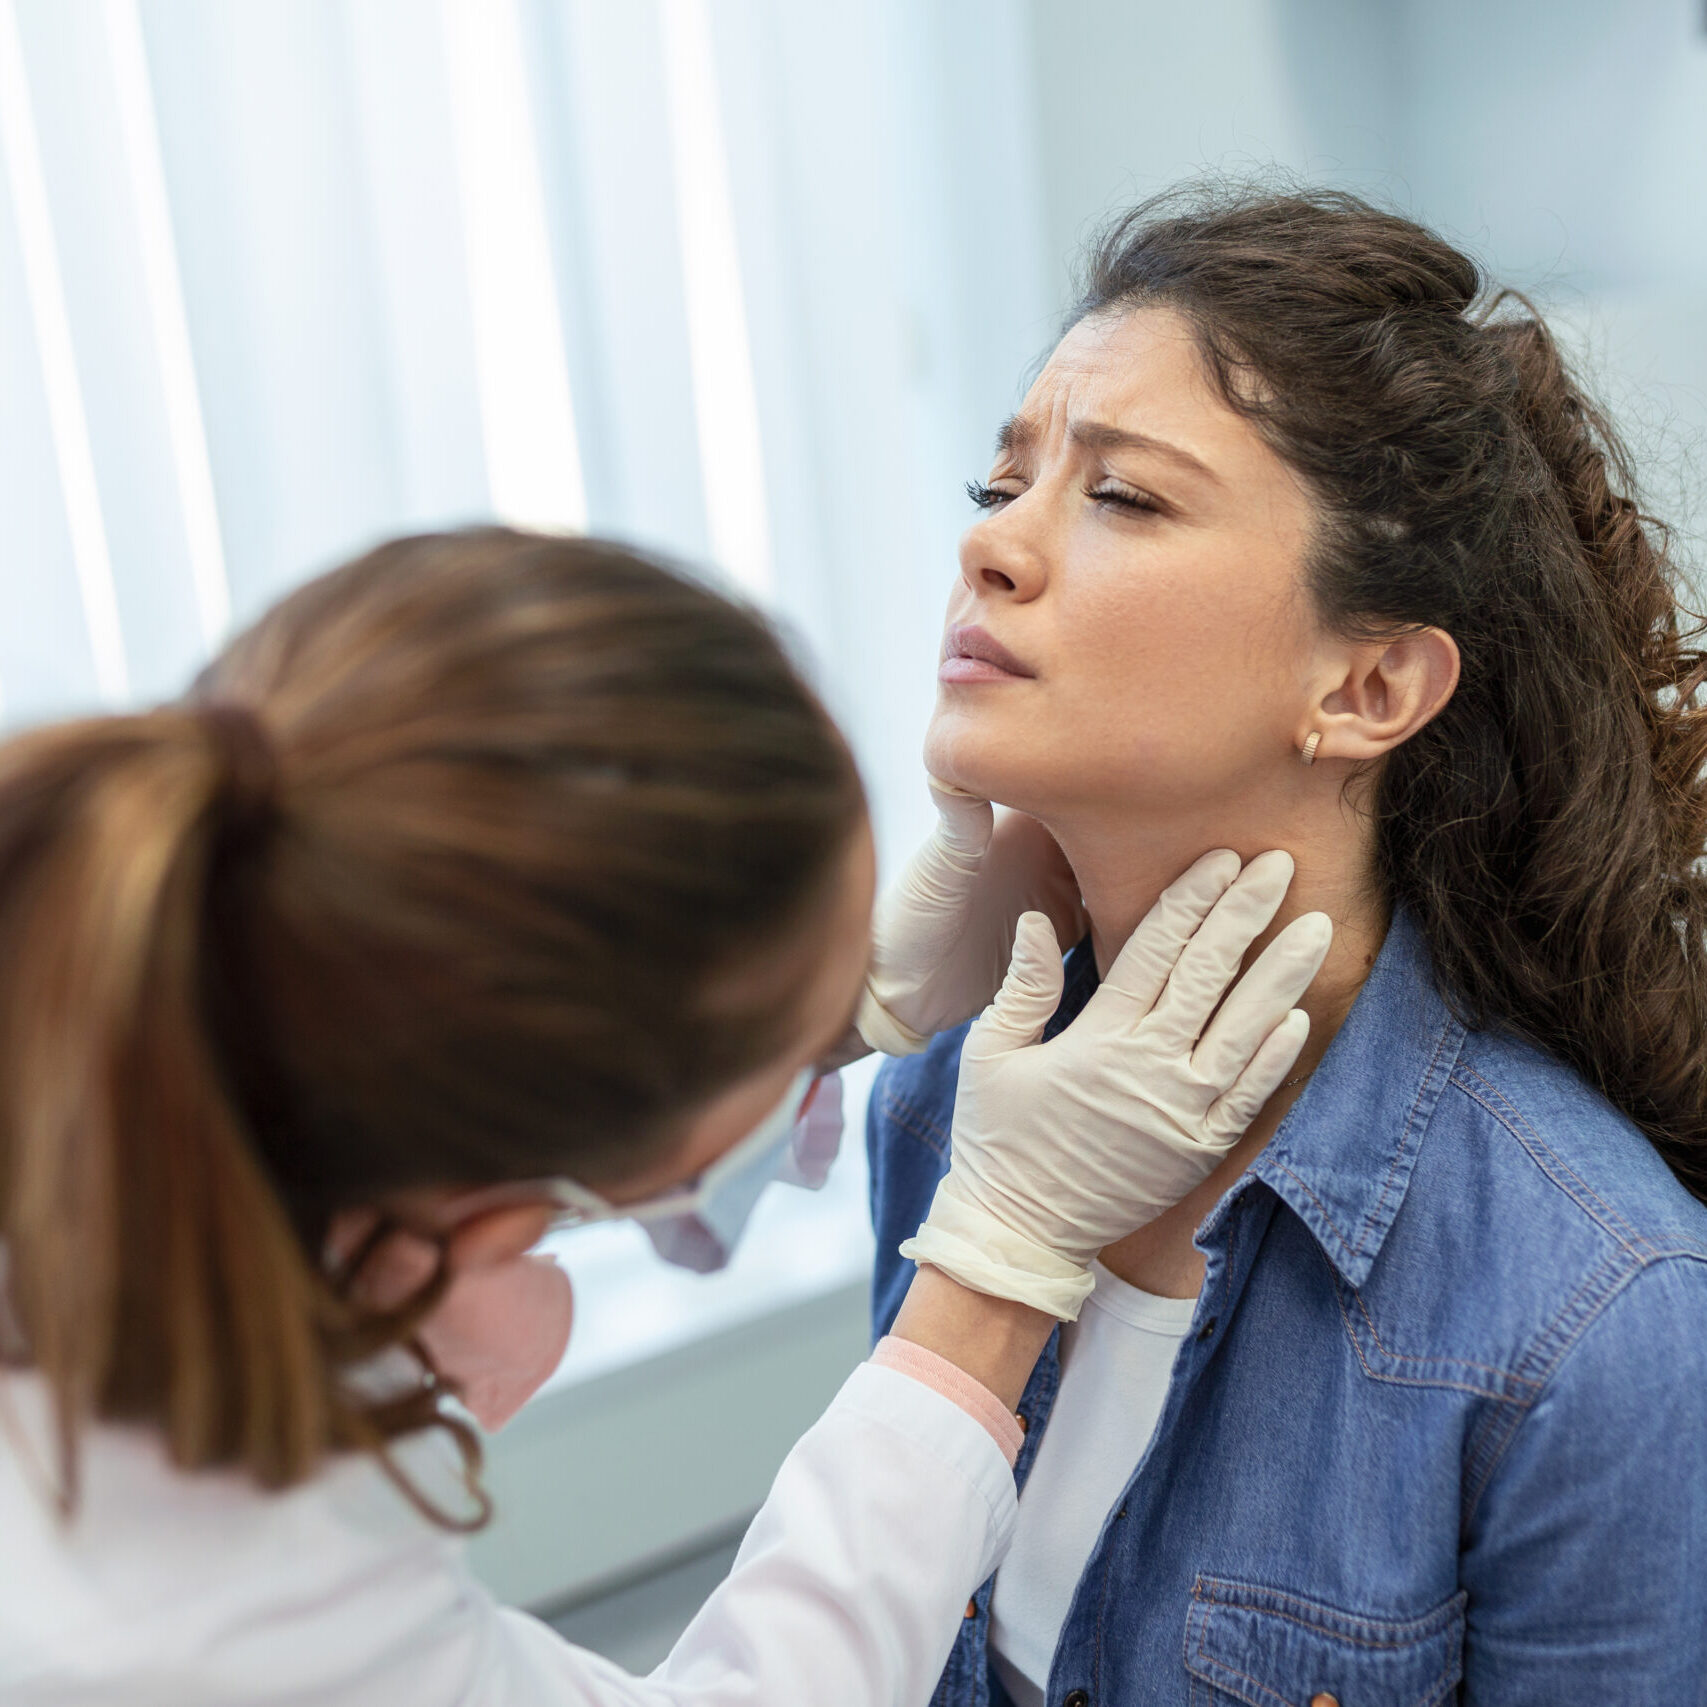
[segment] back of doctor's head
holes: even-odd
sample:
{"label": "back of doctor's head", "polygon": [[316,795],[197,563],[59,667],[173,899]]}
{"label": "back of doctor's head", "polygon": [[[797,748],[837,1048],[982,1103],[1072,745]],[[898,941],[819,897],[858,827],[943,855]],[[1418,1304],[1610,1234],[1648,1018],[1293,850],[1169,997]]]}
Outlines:
{"label": "back of doctor's head", "polygon": [[[657,1161],[694,1107],[787,1048],[814,919],[865,813],[848,749],[762,620],[680,575],[612,545],[484,530],[394,541],[300,589],[235,641],[178,705],[36,730],[0,748],[0,1229],[19,1354],[53,1389],[68,1475],[77,1425],[94,1416],[154,1423],[182,1467],[235,1463],[274,1487],[300,1479],[330,1447],[375,1445],[423,1417],[363,1410],[343,1393],[337,1370],[410,1325],[357,1320],[314,1260],[332,1213],[404,1188],[571,1174],[597,1184]],[[799,938],[799,981],[738,978],[760,956],[785,963]],[[728,977],[766,992],[742,1009],[705,998]]]}

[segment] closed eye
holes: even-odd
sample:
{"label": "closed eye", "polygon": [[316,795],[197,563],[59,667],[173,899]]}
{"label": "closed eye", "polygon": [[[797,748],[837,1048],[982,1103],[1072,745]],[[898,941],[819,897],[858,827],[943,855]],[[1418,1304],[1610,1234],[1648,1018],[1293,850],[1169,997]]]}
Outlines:
{"label": "closed eye", "polygon": [[1162,513],[1164,507],[1148,492],[1116,480],[1106,480],[1086,494],[1096,501],[1111,504],[1123,510],[1134,512]]}
{"label": "closed eye", "polygon": [[[1095,501],[1109,504],[1123,511],[1163,514],[1167,507],[1146,490],[1113,480],[1106,480],[1085,494]],[[1019,494],[1005,491],[976,480],[970,480],[965,483],[966,494],[980,510],[991,510],[1016,498]]]}

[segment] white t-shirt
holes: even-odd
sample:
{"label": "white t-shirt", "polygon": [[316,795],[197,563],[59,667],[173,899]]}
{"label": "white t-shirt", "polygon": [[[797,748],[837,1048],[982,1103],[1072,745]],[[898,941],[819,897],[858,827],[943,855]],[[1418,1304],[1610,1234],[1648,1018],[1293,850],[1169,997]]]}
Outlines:
{"label": "white t-shirt", "polygon": [[991,1647],[997,1671],[1017,1707],[1044,1707],[1048,1676],[1061,1631],[1084,1568],[1111,1509],[1130,1480],[1149,1443],[1165,1399],[1178,1346],[1190,1327],[1197,1301],[1161,1298],[1128,1285],[1098,1263],[1093,1265],[1096,1285],[1078,1320],[1061,1331],[1061,1385],[1021,1499],[1014,1542],[996,1577],[991,1609]]}

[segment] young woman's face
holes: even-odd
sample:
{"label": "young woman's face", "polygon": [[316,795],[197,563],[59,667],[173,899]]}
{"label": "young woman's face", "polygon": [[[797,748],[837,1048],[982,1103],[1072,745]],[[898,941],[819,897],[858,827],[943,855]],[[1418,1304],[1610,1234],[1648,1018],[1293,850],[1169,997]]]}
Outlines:
{"label": "young woman's face", "polygon": [[961,576],[950,599],[937,705],[925,748],[931,773],[1048,819],[1112,802],[1166,816],[1238,796],[1295,754],[1317,629],[1301,578],[1313,512],[1300,482],[1246,421],[1221,400],[1203,369],[1187,324],[1159,307],[1083,321],[1065,336],[1004,434],[984,492],[985,512],[961,541]]}

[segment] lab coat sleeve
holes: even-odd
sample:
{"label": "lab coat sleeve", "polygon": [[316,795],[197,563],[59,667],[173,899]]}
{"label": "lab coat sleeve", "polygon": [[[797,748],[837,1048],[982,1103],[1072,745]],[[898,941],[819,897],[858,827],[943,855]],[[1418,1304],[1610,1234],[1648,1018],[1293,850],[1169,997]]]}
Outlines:
{"label": "lab coat sleeve", "polygon": [[1013,1473],[987,1430],[951,1400],[896,1370],[865,1364],[855,1371],[819,1422],[795,1445],[747,1534],[731,1571],[657,1671],[642,1681],[567,1643],[523,1613],[502,1611],[490,1659],[503,1682],[479,1698],[495,1707],[798,1707],[924,1707],[959,1631],[968,1599],[999,1563],[1011,1538],[1017,1506]]}

